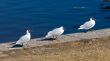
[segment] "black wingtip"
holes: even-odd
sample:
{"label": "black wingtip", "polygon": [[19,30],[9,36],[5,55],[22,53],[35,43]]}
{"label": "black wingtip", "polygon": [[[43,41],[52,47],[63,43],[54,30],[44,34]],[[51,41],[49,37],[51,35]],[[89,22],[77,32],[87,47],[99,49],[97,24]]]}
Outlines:
{"label": "black wingtip", "polygon": [[44,38],[46,39],[41,39],[44,40],[56,40],[56,38]]}
{"label": "black wingtip", "polygon": [[15,45],[10,48],[14,48],[23,47],[23,45],[17,44]]}

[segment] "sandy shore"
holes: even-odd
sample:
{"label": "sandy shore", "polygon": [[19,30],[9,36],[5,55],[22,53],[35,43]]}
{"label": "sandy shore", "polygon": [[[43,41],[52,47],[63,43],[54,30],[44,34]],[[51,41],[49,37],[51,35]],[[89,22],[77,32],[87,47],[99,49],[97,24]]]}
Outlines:
{"label": "sandy shore", "polygon": [[84,39],[90,39],[97,38],[101,38],[105,37],[110,36],[110,28],[106,29],[96,30],[95,31],[84,33],[76,33],[63,35],[58,38],[58,40],[42,40],[42,38],[39,38],[33,39],[29,42],[25,44],[22,48],[9,48],[14,45],[13,42],[8,43],[4,43],[0,44],[0,51],[6,51],[16,49],[28,48],[33,47],[40,46],[53,44],[58,43],[70,42],[73,41],[71,42],[76,41],[78,41]]}

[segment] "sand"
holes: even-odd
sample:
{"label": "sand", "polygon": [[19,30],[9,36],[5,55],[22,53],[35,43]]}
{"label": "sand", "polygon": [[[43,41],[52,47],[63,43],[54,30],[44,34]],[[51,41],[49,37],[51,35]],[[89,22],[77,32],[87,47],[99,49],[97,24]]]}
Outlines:
{"label": "sand", "polygon": [[9,48],[14,45],[13,43],[15,42],[4,43],[0,44],[0,52],[5,51],[7,51],[17,49],[29,48],[39,46],[49,45],[52,44],[61,43],[70,42],[77,41],[85,39],[88,39],[101,38],[110,36],[110,28],[106,28],[108,29],[102,29],[93,31],[85,32],[87,33],[82,32],[80,33],[76,33],[61,35],[60,38],[59,36],[57,40],[42,40],[42,38],[31,39],[31,41],[26,43],[25,45],[24,43],[24,46],[20,48]]}

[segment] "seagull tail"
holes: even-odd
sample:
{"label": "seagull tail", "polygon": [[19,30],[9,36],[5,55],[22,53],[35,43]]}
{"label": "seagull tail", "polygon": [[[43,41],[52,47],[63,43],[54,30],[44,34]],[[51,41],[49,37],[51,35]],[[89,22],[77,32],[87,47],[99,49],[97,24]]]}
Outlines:
{"label": "seagull tail", "polygon": [[82,29],[83,28],[78,28],[78,30]]}
{"label": "seagull tail", "polygon": [[81,26],[77,24],[78,25],[73,25],[74,27],[72,28],[77,29]]}
{"label": "seagull tail", "polygon": [[45,36],[45,38],[49,38],[53,35],[49,34],[48,34]]}

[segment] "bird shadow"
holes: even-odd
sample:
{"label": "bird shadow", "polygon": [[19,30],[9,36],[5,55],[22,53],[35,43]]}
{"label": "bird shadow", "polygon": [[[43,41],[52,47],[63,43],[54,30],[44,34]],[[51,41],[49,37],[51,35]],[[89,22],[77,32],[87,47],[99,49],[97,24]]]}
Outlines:
{"label": "bird shadow", "polygon": [[23,45],[17,44],[16,44],[11,47],[9,48],[16,48],[23,47]]}
{"label": "bird shadow", "polygon": [[52,41],[57,39],[55,38],[45,38],[43,39],[39,40],[41,41]]}

